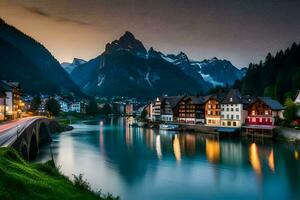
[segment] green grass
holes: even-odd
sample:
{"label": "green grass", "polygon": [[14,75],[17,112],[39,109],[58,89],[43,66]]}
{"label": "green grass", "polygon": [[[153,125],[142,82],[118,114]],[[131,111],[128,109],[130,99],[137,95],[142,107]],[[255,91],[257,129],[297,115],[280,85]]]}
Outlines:
{"label": "green grass", "polygon": [[59,170],[57,169],[52,161],[42,164],[31,164],[23,160],[19,154],[13,148],[0,148],[0,199],[15,200],[78,200],[109,200],[118,199],[108,195],[104,195],[99,192],[98,193],[90,191],[90,185],[82,178],[82,174],[76,177],[74,183],[64,176],[60,174]]}

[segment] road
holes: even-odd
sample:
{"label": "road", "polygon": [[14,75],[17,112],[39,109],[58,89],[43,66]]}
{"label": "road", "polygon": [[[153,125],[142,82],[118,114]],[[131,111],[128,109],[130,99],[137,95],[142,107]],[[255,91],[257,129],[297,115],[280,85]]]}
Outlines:
{"label": "road", "polygon": [[20,133],[22,133],[23,130],[34,121],[42,117],[34,116],[36,117],[28,117],[15,120],[1,124],[0,125],[0,147],[4,147],[11,146],[9,145],[13,143],[11,142],[16,140],[14,139],[17,139]]}

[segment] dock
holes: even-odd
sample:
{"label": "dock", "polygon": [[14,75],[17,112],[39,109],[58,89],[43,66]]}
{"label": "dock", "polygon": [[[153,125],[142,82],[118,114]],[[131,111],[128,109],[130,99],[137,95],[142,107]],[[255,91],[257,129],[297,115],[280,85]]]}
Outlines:
{"label": "dock", "polygon": [[251,125],[247,126],[242,126],[242,134],[244,134],[248,136],[258,137],[269,138],[274,138],[272,137],[276,134],[277,130],[275,126],[264,126],[260,125],[258,126],[254,125]]}

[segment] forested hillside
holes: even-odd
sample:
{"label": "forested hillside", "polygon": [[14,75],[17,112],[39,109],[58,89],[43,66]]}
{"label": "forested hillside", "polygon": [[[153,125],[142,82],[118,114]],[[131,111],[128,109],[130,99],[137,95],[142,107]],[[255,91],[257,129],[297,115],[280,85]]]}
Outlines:
{"label": "forested hillside", "polygon": [[239,81],[236,81],[234,87],[239,89],[244,94],[249,94],[257,96],[270,96],[278,100],[283,103],[286,97],[290,97],[294,98],[296,93],[300,88],[300,44],[294,43],[292,46],[284,51],[277,52],[275,56],[269,53],[266,57],[264,61],[262,61],[258,64],[250,64],[247,72],[244,78]]}

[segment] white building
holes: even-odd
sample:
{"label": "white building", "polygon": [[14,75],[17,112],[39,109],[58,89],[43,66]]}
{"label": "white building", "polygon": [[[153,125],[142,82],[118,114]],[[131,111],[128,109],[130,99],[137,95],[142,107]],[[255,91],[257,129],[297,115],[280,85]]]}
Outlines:
{"label": "white building", "polygon": [[82,113],[83,111],[83,105],[80,101],[78,102],[74,102],[70,104],[70,110],[71,112]]}
{"label": "white building", "polygon": [[300,104],[300,90],[298,90],[294,103],[299,104]]}
{"label": "white building", "polygon": [[238,90],[233,89],[228,92],[228,93],[225,98],[221,101],[221,117],[220,121],[222,127],[241,127],[245,121],[245,120],[247,116],[247,112],[243,107],[243,100],[241,95]]}
{"label": "white building", "polygon": [[70,110],[69,103],[66,101],[62,100],[58,100],[58,101],[60,105],[61,111],[64,112],[69,112]]}
{"label": "white building", "polygon": [[157,97],[155,101],[153,102],[152,109],[152,120],[155,121],[160,121],[161,119],[161,104],[162,98]]}

